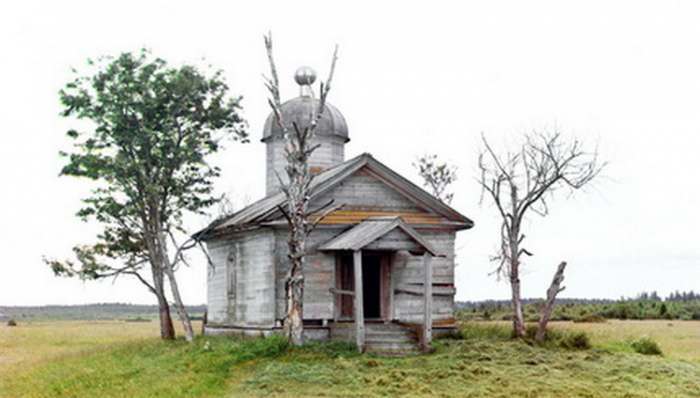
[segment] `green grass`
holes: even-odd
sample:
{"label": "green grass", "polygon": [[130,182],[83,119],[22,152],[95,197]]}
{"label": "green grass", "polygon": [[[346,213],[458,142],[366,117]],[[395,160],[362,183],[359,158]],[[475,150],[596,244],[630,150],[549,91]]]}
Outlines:
{"label": "green grass", "polygon": [[[279,338],[244,340],[221,337],[199,337],[193,345],[183,341],[163,342],[155,338],[144,338],[137,328],[142,327],[152,332],[152,324],[114,322],[111,328],[92,330],[83,325],[77,338],[82,343],[73,345],[57,329],[72,328],[71,322],[25,329],[21,344],[51,345],[51,339],[43,328],[53,328],[57,346],[69,344],[71,348],[60,352],[40,347],[31,352],[51,355],[44,360],[30,355],[16,357],[12,365],[1,366],[6,351],[0,350],[0,397],[232,397],[249,396],[272,397],[323,396],[341,397],[360,396],[372,397],[395,396],[537,397],[696,397],[700,388],[700,360],[687,360],[634,353],[625,339],[618,343],[622,348],[616,349],[612,341],[591,334],[592,349],[572,349],[561,343],[581,329],[556,331],[544,346],[512,340],[508,325],[495,323],[464,325],[460,338],[436,340],[436,353],[403,358],[387,358],[357,354],[349,344],[311,344],[301,348],[290,348]],[[16,340],[7,337],[20,332],[0,331],[0,348],[12,346]],[[24,350],[14,348],[14,354]]]}
{"label": "green grass", "polygon": [[222,338],[200,338],[193,344],[188,344],[183,341],[163,342],[153,339],[131,343],[126,343],[116,347],[78,356],[72,356],[49,362],[28,372],[17,374],[14,379],[4,381],[0,386],[0,396],[48,397],[187,397],[218,396],[225,392],[230,377],[235,366],[241,363],[278,356],[286,350],[287,342],[277,336],[269,339],[237,340]]}

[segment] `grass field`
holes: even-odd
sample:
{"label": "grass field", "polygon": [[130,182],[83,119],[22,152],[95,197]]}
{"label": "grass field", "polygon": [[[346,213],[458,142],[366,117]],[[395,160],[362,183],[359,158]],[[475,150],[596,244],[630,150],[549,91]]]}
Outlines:
{"label": "grass field", "polygon": [[628,320],[610,320],[605,323],[587,323],[555,322],[551,324],[553,329],[584,330],[596,345],[612,349],[625,349],[625,342],[644,336],[650,337],[659,344],[667,358],[693,360],[700,362],[700,321]]}
{"label": "grass field", "polygon": [[[599,324],[555,323],[554,329],[584,329],[590,335],[594,348],[587,350],[567,350],[551,346],[540,347],[510,340],[501,333],[490,333],[486,325],[469,325],[464,339],[437,340],[435,354],[404,358],[383,358],[356,354],[351,347],[340,344],[316,344],[300,349],[289,349],[281,339],[249,340],[203,337],[190,346],[182,341],[162,342],[157,339],[157,323],[101,322],[71,322],[24,323],[15,328],[0,328],[0,397],[227,397],[250,396],[366,396],[583,397],[700,397],[700,322],[662,321],[616,321]],[[625,341],[644,335],[650,336],[660,343],[665,355],[661,357],[632,353]]]}

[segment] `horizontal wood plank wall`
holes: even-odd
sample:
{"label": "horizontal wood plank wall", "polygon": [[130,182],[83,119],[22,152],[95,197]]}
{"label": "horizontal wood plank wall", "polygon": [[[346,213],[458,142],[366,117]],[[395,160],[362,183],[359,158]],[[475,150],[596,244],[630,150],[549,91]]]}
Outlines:
{"label": "horizontal wood plank wall", "polygon": [[387,211],[391,210],[418,213],[426,211],[419,207],[398,192],[364,171],[364,169],[360,169],[354,174],[346,179],[341,183],[330,191],[320,196],[315,202],[320,204],[328,202],[330,199],[334,199],[335,203],[343,204],[349,208],[382,209]]}
{"label": "horizontal wood plank wall", "polygon": [[[305,259],[304,278],[305,282],[304,291],[304,319],[334,319],[334,298],[329,289],[335,287],[335,266],[336,262],[334,253],[316,252],[314,248],[340,234],[344,230],[339,228],[319,228],[312,233],[307,243],[307,248],[310,252]],[[276,241],[275,248],[276,276],[277,280],[276,285],[276,313],[277,319],[283,319],[285,312],[285,280],[289,267],[287,240],[288,235],[286,230],[277,230],[275,234]]]}
{"label": "horizontal wood plank wall", "polygon": [[445,223],[447,220],[440,216],[435,214],[424,212],[403,211],[391,210],[383,210],[379,209],[369,210],[365,208],[359,208],[351,206],[345,206],[340,210],[333,211],[320,221],[322,225],[345,224],[357,224],[371,217],[377,217],[382,216],[387,217],[401,217],[403,221],[409,224],[430,224],[437,225]]}
{"label": "horizontal wood plank wall", "polygon": [[[312,169],[315,168],[326,169],[344,161],[344,143],[343,139],[339,137],[317,136],[311,142],[311,146],[322,144],[311,155],[309,164]],[[286,181],[286,174],[284,168],[287,163],[285,155],[285,140],[276,137],[274,140],[267,143],[267,168],[266,175],[267,193],[269,194],[276,191],[279,185],[279,181],[275,172]]]}
{"label": "horizontal wood plank wall", "polygon": [[[418,230],[439,252],[447,257],[436,257],[432,259],[433,277],[433,285],[454,285],[454,245],[455,233],[447,231],[436,231]],[[395,286],[410,286],[415,287],[422,291],[425,278],[423,260],[421,255],[414,256],[407,252],[399,252],[394,257],[393,269]],[[424,300],[422,295],[400,292],[394,292],[394,316],[400,321],[412,323],[422,323],[423,316]],[[432,313],[434,321],[453,318],[454,313],[454,294],[450,290],[433,288],[433,298]]]}
{"label": "horizontal wood plank wall", "polygon": [[369,250],[387,250],[392,251],[405,250],[414,251],[421,250],[422,246],[416,242],[407,234],[400,229],[396,228],[363,248]]}
{"label": "horizontal wood plank wall", "polygon": [[419,206],[394,189],[378,179],[364,168],[359,170],[354,174],[346,179],[337,187],[315,199],[311,207],[316,207],[334,200],[334,204],[343,204],[342,208],[327,215],[320,223],[326,225],[349,224],[356,224],[370,217],[383,216],[399,216],[407,223],[424,225],[428,224],[437,225],[448,223],[448,220]]}
{"label": "horizontal wood plank wall", "polygon": [[[263,230],[248,232],[227,240],[215,240],[208,245],[214,266],[214,274],[210,274],[208,286],[208,304],[209,318],[212,323],[245,327],[274,327],[276,305],[275,294],[274,231],[266,229]],[[226,277],[230,270],[235,274],[235,278]],[[227,286],[227,282],[234,283],[236,286]]]}
{"label": "horizontal wood plank wall", "polygon": [[[305,279],[304,319],[334,319],[334,299],[329,289],[335,286],[335,254],[314,252],[314,248],[343,232],[347,227],[334,228],[331,224],[355,224],[372,215],[399,215],[410,224],[440,224],[445,218],[426,211],[367,172],[360,170],[336,187],[315,199],[310,207],[314,208],[333,199],[336,204],[343,204],[344,208],[330,215],[326,227],[316,229],[310,238],[308,245],[311,250],[306,260]],[[433,258],[433,284],[454,284],[454,231],[437,231],[419,230],[436,248],[441,253],[445,253],[447,258]],[[286,230],[280,229],[275,232],[276,295],[276,318],[281,321],[285,312],[285,279],[288,268]],[[396,273],[392,280],[395,285],[414,284],[422,289],[424,276],[421,256],[397,256],[395,261],[400,265],[391,270]],[[417,321],[422,320],[423,296],[401,293],[394,297],[394,316],[404,320]],[[454,296],[441,294],[434,297],[433,313],[436,319],[453,317]],[[372,246],[378,250],[382,244],[399,246],[403,249],[417,248],[398,231],[393,231]]]}

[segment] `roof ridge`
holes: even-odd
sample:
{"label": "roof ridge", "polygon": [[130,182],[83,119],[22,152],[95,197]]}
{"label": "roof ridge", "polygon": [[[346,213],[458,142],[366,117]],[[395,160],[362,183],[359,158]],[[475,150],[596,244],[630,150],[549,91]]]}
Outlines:
{"label": "roof ridge", "polygon": [[[420,205],[432,210],[439,215],[451,221],[458,221],[468,228],[473,227],[473,221],[438,199],[411,181],[396,172],[376,159],[368,152],[364,152],[352,158],[331,167],[314,176],[310,188],[312,198],[325,192],[361,168],[367,166],[371,168],[377,179]],[[262,198],[226,217],[211,223],[204,229],[192,235],[198,239],[203,239],[212,231],[237,226],[255,225],[258,220],[263,219],[276,211],[277,207],[284,203],[285,197],[283,192],[276,192]],[[377,217],[390,217],[377,219],[376,221],[400,218],[395,216],[373,216]]]}

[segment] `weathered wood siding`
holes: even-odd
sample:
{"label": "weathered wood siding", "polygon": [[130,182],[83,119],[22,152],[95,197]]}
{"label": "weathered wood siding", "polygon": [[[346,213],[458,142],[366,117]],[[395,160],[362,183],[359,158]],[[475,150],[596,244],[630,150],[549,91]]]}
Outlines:
{"label": "weathered wood siding", "polygon": [[274,232],[268,228],[238,234],[229,239],[209,242],[208,246],[214,267],[208,270],[208,318],[211,323],[232,326],[257,327],[273,327],[275,319],[275,281]]}
{"label": "weathered wood siding", "polygon": [[399,228],[396,228],[373,242],[365,246],[362,250],[382,250],[397,251],[402,250],[415,251],[422,250],[422,246],[416,242],[407,234]]}
{"label": "weathered wood siding", "polygon": [[[215,266],[209,273],[208,288],[209,320],[214,324],[249,327],[272,327],[285,317],[285,279],[289,268],[286,227],[241,232],[226,240],[217,240],[208,243]],[[317,247],[345,231],[349,225],[327,226],[317,227],[307,242],[308,253],[305,265],[304,320],[334,319],[335,299],[329,289],[335,286],[336,253],[317,252]],[[326,203],[331,199],[350,208],[366,208],[381,211],[392,211],[429,214],[404,196],[369,173],[360,171],[314,201],[312,208]],[[438,320],[453,317],[454,291],[446,288],[454,284],[454,232],[450,230],[418,229],[420,233],[440,252],[447,256],[433,259],[433,319]],[[395,289],[399,285],[422,290],[424,278],[422,258],[402,251],[395,254],[391,265],[392,283]],[[395,292],[392,302],[392,318],[407,322],[421,322],[423,315],[423,296],[402,292]],[[367,248],[419,249],[402,232],[392,231]]]}
{"label": "weathered wood siding", "polygon": [[218,239],[207,242],[207,249],[210,255],[213,265],[207,266],[207,317],[209,322],[217,324],[222,324],[226,323],[228,311],[226,306],[228,305],[226,280],[228,248],[231,244],[231,240],[227,239]]}
{"label": "weathered wood siding", "polygon": [[[344,139],[335,136],[317,135],[311,142],[311,146],[321,144],[311,155],[309,162],[312,171],[319,171],[343,162],[344,160]],[[286,181],[286,173],[284,168],[287,164],[285,152],[285,140],[278,138],[267,142],[266,171],[266,193],[270,194],[278,191],[279,183],[277,174]]]}
{"label": "weathered wood siding", "polygon": [[424,211],[403,195],[390,187],[363,168],[344,180],[330,191],[316,199],[318,204],[327,203],[330,199],[334,199],[337,204],[343,203],[347,208],[379,209],[389,211],[396,210],[400,211],[417,212]]}
{"label": "weathered wood siding", "polygon": [[[454,286],[454,251],[455,233],[450,231],[433,231],[419,230],[418,232],[432,244],[438,252],[445,255],[445,257],[437,257],[432,259],[433,276],[433,320],[450,319],[454,313],[454,294],[441,294],[446,291],[451,293],[451,289],[443,289],[434,287]],[[394,257],[392,268],[394,286],[406,285],[418,287],[422,292],[424,283],[424,272],[423,259],[421,255],[414,256],[407,252],[398,252]],[[424,303],[423,296],[401,292],[394,294],[394,317],[400,321],[418,323],[423,320],[423,307]]]}
{"label": "weathered wood siding", "polygon": [[[307,260],[305,271],[304,319],[334,319],[334,297],[328,290],[335,285],[335,255],[312,251]],[[432,258],[433,272],[433,320],[451,319],[454,315],[454,245],[455,233],[451,231],[419,231],[444,257]],[[391,272],[391,283],[394,289],[400,286],[416,287],[422,293],[424,284],[424,269],[422,255],[412,255],[405,251],[399,251],[392,257]],[[405,322],[420,323],[423,318],[424,296],[402,292],[394,292],[392,318]],[[286,257],[286,231],[279,230],[277,234],[277,246],[276,255],[278,280],[277,285],[277,316],[280,320],[284,317],[285,305],[284,278],[288,269]],[[317,229],[309,240],[311,249],[341,233],[343,229]],[[405,242],[401,233],[392,231],[381,241],[394,243]]]}
{"label": "weathered wood siding", "polygon": [[[307,249],[309,253],[305,259],[304,278],[305,282],[304,291],[304,319],[332,319],[334,315],[334,298],[329,289],[335,286],[335,254],[319,252],[314,249],[324,242],[336,236],[342,232],[343,228],[319,228],[312,233],[307,242]],[[279,321],[284,318],[286,309],[285,298],[285,281],[289,266],[287,243],[288,234],[285,229],[276,230],[275,258],[277,281],[276,285],[277,297],[277,307],[276,316]]]}

